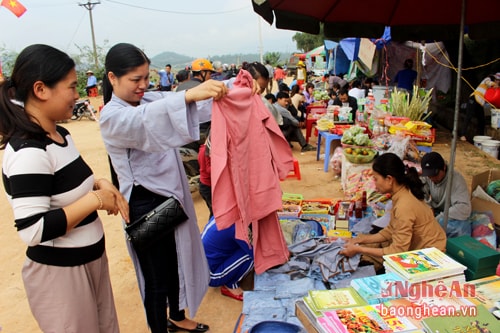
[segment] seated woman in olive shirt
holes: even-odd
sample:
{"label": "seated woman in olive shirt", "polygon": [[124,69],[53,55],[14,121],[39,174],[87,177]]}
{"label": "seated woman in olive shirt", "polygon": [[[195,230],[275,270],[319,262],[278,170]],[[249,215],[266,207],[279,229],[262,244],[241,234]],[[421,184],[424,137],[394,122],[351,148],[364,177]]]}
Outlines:
{"label": "seated woman in olive shirt", "polygon": [[350,257],[358,253],[363,255],[362,260],[366,260],[374,264],[377,271],[382,268],[383,255],[396,253],[431,247],[435,247],[444,252],[446,244],[446,234],[434,217],[432,210],[423,200],[424,196],[423,185],[415,168],[406,168],[403,162],[396,154],[386,153],[375,159],[372,166],[373,176],[377,191],[384,194],[391,193],[393,205],[389,225],[376,234],[360,235],[347,241],[341,254]]}

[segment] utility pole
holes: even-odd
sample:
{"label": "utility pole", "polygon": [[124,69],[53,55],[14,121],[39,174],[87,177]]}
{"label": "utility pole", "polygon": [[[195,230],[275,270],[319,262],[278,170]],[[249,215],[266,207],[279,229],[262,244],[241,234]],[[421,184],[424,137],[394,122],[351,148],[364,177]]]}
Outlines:
{"label": "utility pole", "polygon": [[100,4],[100,1],[90,2],[92,1],[88,0],[87,3],[79,3],[79,6],[82,6],[89,11],[90,23],[92,38],[93,48],[93,52],[95,64],[95,69],[93,69],[97,71],[98,67],[97,49],[96,46],[94,30],[93,23],[92,11],[95,6],[95,5]]}

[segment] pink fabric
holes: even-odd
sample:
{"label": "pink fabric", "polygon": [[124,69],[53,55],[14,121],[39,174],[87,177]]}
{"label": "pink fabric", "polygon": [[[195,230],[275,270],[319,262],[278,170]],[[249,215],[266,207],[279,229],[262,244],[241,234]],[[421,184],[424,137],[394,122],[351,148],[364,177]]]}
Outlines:
{"label": "pink fabric", "polygon": [[[212,114],[211,133],[211,156],[212,204],[217,227],[220,231],[236,223],[236,237],[249,243],[254,249],[255,272],[259,274],[272,267],[286,262],[288,258],[288,251],[276,212],[282,205],[281,197],[282,193],[279,179],[284,179],[293,168],[293,158],[289,145],[278,126],[258,95],[251,95],[253,79],[247,71],[241,70],[232,88],[226,97],[214,102]],[[252,240],[249,239],[248,229],[252,226]]]}

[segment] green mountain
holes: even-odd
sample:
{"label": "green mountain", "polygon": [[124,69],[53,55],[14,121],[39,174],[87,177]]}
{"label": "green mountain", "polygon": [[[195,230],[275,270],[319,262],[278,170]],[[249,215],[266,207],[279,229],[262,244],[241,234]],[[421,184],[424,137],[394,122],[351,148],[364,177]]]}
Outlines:
{"label": "green mountain", "polygon": [[[175,72],[186,67],[190,65],[195,58],[183,55],[173,52],[163,52],[151,58],[151,68],[158,69],[163,69],[166,64],[171,64],[173,71]],[[212,61],[220,61],[224,64],[234,64],[239,65],[244,61],[251,62],[256,61],[260,61],[260,56],[257,52],[253,54],[240,54],[218,55],[211,56],[208,58]],[[280,53],[280,63],[287,63],[291,55],[284,53]]]}

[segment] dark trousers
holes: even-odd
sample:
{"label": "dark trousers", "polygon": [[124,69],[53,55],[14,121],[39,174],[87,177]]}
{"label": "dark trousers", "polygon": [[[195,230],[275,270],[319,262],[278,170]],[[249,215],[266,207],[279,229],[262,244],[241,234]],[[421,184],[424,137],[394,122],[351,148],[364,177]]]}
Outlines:
{"label": "dark trousers", "polygon": [[[163,333],[167,332],[167,322],[166,305],[168,299],[169,309],[169,317],[176,321],[182,321],[185,317],[184,310],[179,310],[179,284],[178,267],[175,237],[175,233],[173,231],[163,239],[153,244],[149,247],[145,249],[135,249],[137,254],[145,282],[145,292],[144,305],[147,317],[147,321],[152,333]],[[130,200],[130,220],[134,221],[160,204],[167,198],[153,193],[140,186],[134,186]]]}
{"label": "dark trousers", "polygon": [[209,208],[210,215],[209,217],[210,219],[213,215],[212,207],[212,203],[211,186],[204,184],[201,181],[199,184],[199,192],[202,197],[206,203],[208,208]]}
{"label": "dark trousers", "polygon": [[470,124],[473,117],[476,117],[477,121],[477,131],[473,131],[474,135],[484,135],[485,125],[485,119],[484,108],[480,104],[476,102],[474,96],[471,96],[467,103],[465,120],[462,124],[460,132],[460,136],[467,136],[467,128]]}
{"label": "dark trousers", "polygon": [[283,135],[289,143],[293,142],[297,142],[299,143],[301,147],[303,147],[308,144],[307,143],[300,128],[296,126],[291,124],[289,125],[285,125],[285,118],[284,121],[284,125],[281,125],[280,128],[283,134]]}

